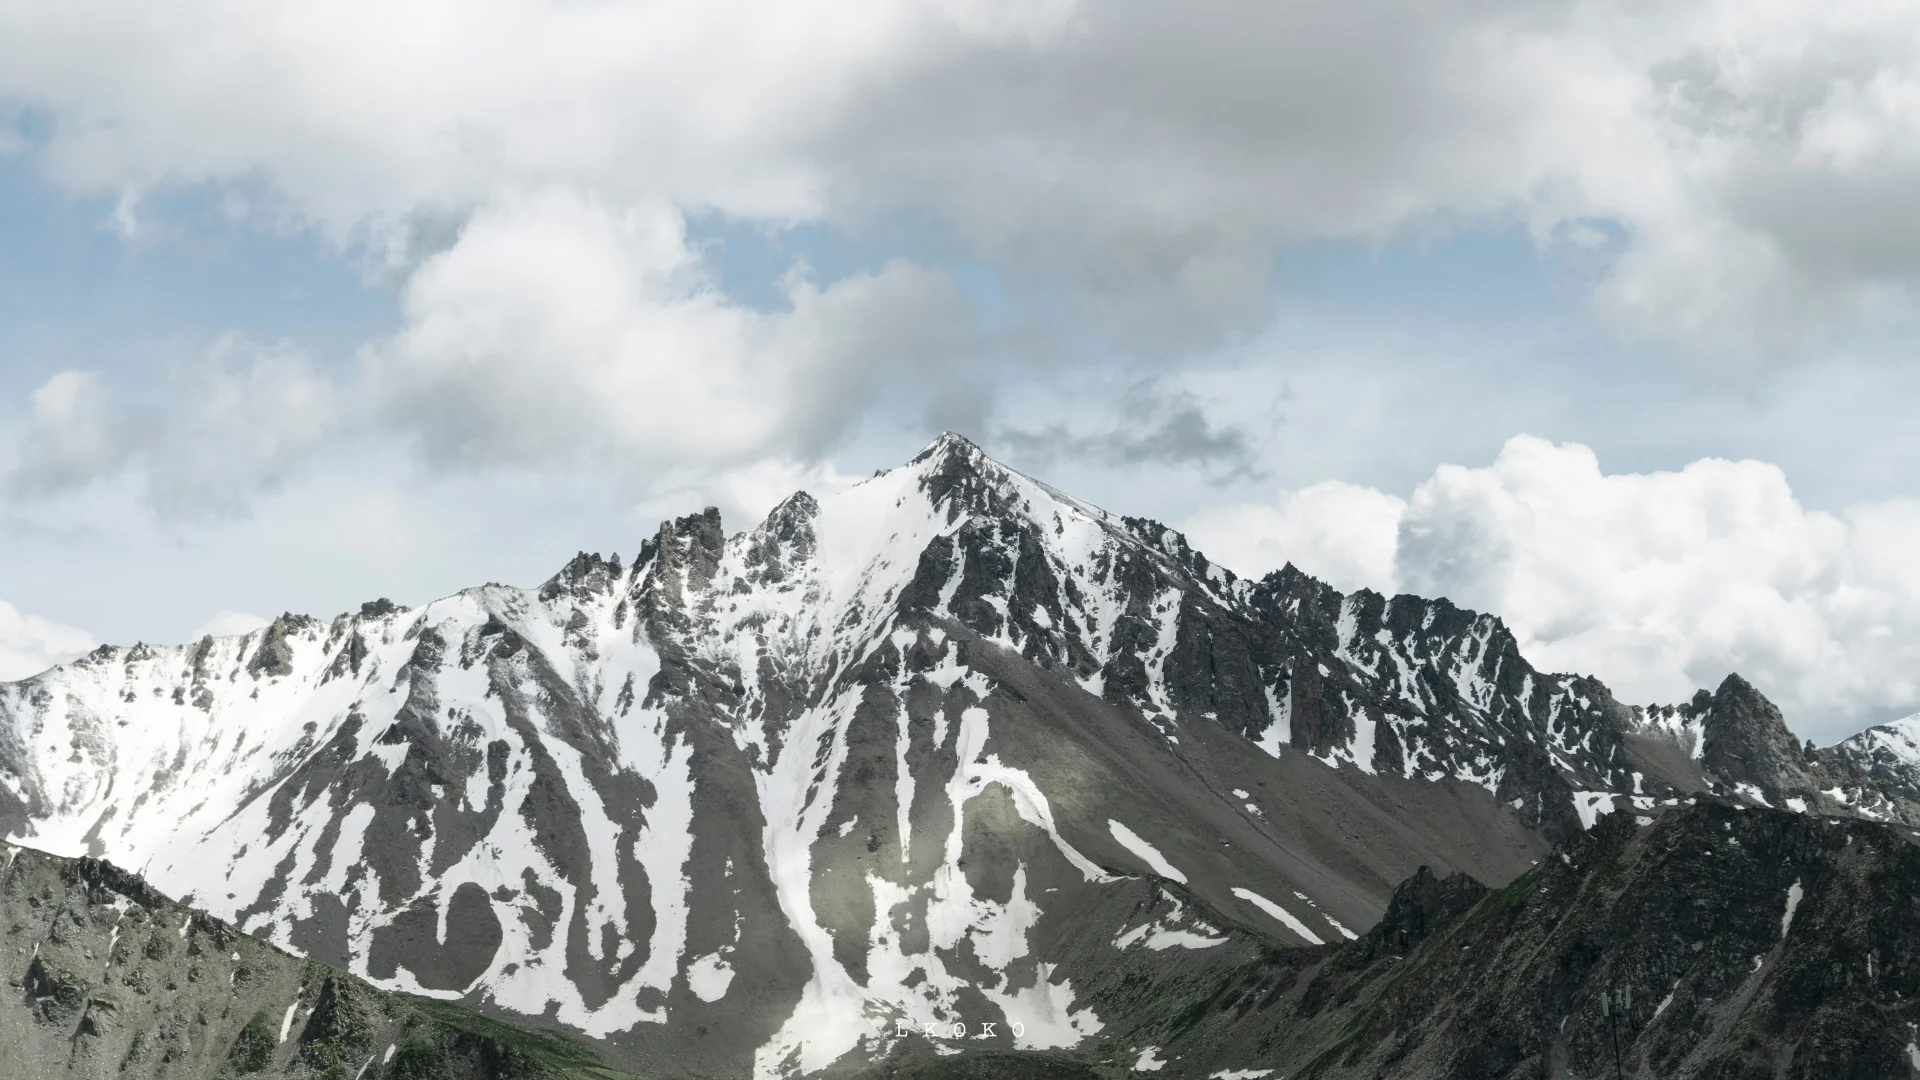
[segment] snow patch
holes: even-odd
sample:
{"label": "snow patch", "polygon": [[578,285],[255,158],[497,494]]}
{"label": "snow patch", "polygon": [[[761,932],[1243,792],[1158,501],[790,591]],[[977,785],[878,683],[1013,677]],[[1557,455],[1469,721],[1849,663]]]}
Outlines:
{"label": "snow patch", "polygon": [[1222,944],[1228,939],[1224,936],[1210,936],[1184,929],[1173,929],[1155,928],[1145,941],[1148,948],[1155,951],[1163,951],[1169,948],[1177,947],[1198,950]]}
{"label": "snow patch", "polygon": [[1374,764],[1377,723],[1365,706],[1354,709],[1349,705],[1356,733],[1349,745],[1349,753],[1355,765],[1362,771],[1370,775],[1377,773]]}
{"label": "snow patch", "polygon": [[1184,904],[1170,896],[1166,896],[1173,906],[1171,912],[1153,921],[1122,933],[1114,941],[1115,947],[1124,949],[1142,941],[1150,950],[1161,951],[1176,947],[1191,949],[1207,948],[1224,943],[1228,939],[1202,920],[1194,919],[1189,926]]}
{"label": "snow patch", "polygon": [[1591,830],[1597,822],[1599,816],[1613,812],[1617,805],[1615,793],[1600,791],[1575,791],[1573,795],[1574,804],[1584,830]]}
{"label": "snow patch", "polygon": [[1158,875],[1182,884],[1187,884],[1187,877],[1170,863],[1154,846],[1117,820],[1109,819],[1108,823],[1111,834],[1126,849],[1144,862]]}
{"label": "snow patch", "polygon": [[702,1002],[717,1002],[726,995],[734,976],[733,969],[719,951],[700,956],[687,967],[687,980],[689,988]]}
{"label": "snow patch", "polygon": [[1235,887],[1230,890],[1235,896],[1252,904],[1283,924],[1312,945],[1324,945],[1324,940],[1310,929],[1300,920],[1280,905],[1250,890],[1240,887]]}
{"label": "snow patch", "polygon": [[1322,910],[1312,898],[1295,889],[1294,896],[1305,903],[1324,919],[1334,930],[1348,940],[1357,940],[1357,935],[1342,924],[1330,914]]}
{"label": "snow patch", "polygon": [[1259,749],[1274,758],[1280,758],[1283,747],[1290,745],[1291,733],[1292,692],[1290,684],[1287,693],[1283,696],[1276,694],[1271,685],[1262,687],[1268,704],[1270,722],[1256,743]]}

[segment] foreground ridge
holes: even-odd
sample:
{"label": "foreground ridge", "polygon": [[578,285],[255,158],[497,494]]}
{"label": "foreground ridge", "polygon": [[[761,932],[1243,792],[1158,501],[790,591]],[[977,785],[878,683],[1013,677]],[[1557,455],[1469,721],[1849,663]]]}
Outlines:
{"label": "foreground ridge", "polygon": [[522,1031],[444,1003],[414,1001],[385,993],[342,971],[289,955],[216,919],[173,902],[134,875],[99,859],[67,859],[9,845],[0,847],[0,916],[5,919],[9,983],[21,992],[0,998],[0,1045],[6,1046],[6,1075],[17,1077],[111,1077],[207,1080],[224,1076],[469,1080],[618,1080],[589,1051],[555,1034]]}

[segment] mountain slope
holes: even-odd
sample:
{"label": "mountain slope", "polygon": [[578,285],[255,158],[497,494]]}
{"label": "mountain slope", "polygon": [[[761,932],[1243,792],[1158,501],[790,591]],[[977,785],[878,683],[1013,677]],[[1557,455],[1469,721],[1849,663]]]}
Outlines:
{"label": "mountain slope", "polygon": [[505,1028],[458,1008],[401,999],[327,966],[296,958],[164,897],[136,876],[94,859],[65,859],[29,849],[0,846],[0,909],[8,982],[17,992],[0,999],[0,1046],[5,1046],[4,1075],[24,1080],[61,1077],[196,1080],[235,1076],[341,1080],[619,1080],[588,1053],[560,1037]]}
{"label": "mountain slope", "polygon": [[[1496,892],[1460,873],[1441,880],[1424,869],[1397,888],[1380,923],[1344,946],[1272,950],[1183,987],[1175,1007],[1136,1012],[1076,1053],[1085,1077],[1157,1060],[1171,1077],[1408,1080],[1507,1080],[1614,1076],[1616,1043],[1621,1075],[1665,1080],[1796,1077],[1877,1080],[1920,1075],[1920,919],[1920,847],[1885,825],[1708,802],[1654,816],[1614,814],[1564,843],[1538,867]],[[1602,996],[1628,994],[1603,1011]]]}
{"label": "mountain slope", "polygon": [[1738,679],[1680,709],[1628,709],[1592,679],[1534,672],[1498,620],[1438,600],[1339,593],[1289,568],[1256,583],[1234,578],[1160,525],[1106,514],[993,462],[967,441],[948,435],[910,462],[827,500],[797,493],[754,529],[728,537],[713,510],[665,524],[630,563],[583,554],[536,590],[485,586],[412,610],[379,601],[328,622],[288,615],[258,633],[176,647],[111,648],[0,691],[0,829],[43,848],[108,856],[253,933],[392,988],[462,1000],[503,1015],[539,1016],[602,1040],[616,1060],[667,1075],[730,1076],[853,1068],[901,1044],[900,1023],[996,1023],[995,1046],[1072,1049],[1121,1020],[1090,988],[1150,953],[1152,965],[1231,966],[1236,934],[1300,945],[1342,940],[1375,923],[1396,884],[1423,864],[1504,883],[1610,808],[1676,806],[1697,790],[1910,821],[1913,797],[1848,748],[1783,758],[1784,723]]}

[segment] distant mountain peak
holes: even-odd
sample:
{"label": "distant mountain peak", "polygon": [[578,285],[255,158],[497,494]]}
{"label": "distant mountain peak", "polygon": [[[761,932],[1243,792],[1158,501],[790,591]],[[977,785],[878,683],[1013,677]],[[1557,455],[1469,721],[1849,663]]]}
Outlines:
{"label": "distant mountain peak", "polygon": [[1794,738],[1778,708],[1743,677],[1731,672],[1713,693],[1703,719],[1703,767],[1736,788],[1744,783],[1764,789],[1805,788],[1812,785],[1799,742]]}
{"label": "distant mountain peak", "polygon": [[977,459],[986,459],[987,455],[979,445],[965,435],[949,430],[944,431],[909,460],[909,465],[918,464],[936,457],[954,455]]}

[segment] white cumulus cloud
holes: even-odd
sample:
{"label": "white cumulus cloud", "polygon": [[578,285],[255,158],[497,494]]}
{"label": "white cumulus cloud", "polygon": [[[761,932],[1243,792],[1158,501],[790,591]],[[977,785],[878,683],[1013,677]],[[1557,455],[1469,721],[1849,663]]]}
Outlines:
{"label": "white cumulus cloud", "polygon": [[117,414],[102,380],[92,372],[68,370],[54,374],[33,393],[30,419],[20,442],[18,455],[8,479],[13,493],[31,496],[52,493],[84,485],[121,467],[131,451],[123,418]]}
{"label": "white cumulus cloud", "polygon": [[215,614],[189,636],[191,640],[198,640],[206,636],[221,637],[241,635],[270,625],[272,620],[253,613],[241,611],[222,611]]}
{"label": "white cumulus cloud", "polygon": [[21,611],[0,599],[0,682],[14,681],[30,677],[58,664],[74,659],[93,649],[98,643],[91,633]]}
{"label": "white cumulus cloud", "polygon": [[1628,702],[1672,702],[1737,670],[1774,698],[1804,734],[1846,735],[1857,718],[1920,704],[1920,566],[1910,556],[1920,528],[1920,501],[1888,500],[1829,513],[1801,505],[1780,468],[1760,461],[1700,460],[1674,472],[1607,474],[1589,448],[1523,436],[1510,439],[1489,467],[1441,466],[1406,499],[1350,485],[1323,484],[1284,495],[1275,503],[1216,508],[1189,522],[1195,545],[1242,572],[1261,573],[1289,561],[1338,585],[1439,596],[1502,616],[1536,666],[1598,675]]}
{"label": "white cumulus cloud", "polygon": [[1325,481],[1291,492],[1282,492],[1275,503],[1236,503],[1207,508],[1186,521],[1185,530],[1192,541],[1212,559],[1243,573],[1263,573],[1291,562],[1345,592],[1364,588],[1391,589],[1397,545],[1397,527],[1407,507],[1405,500],[1368,487],[1336,481]]}
{"label": "white cumulus cloud", "polygon": [[431,458],[486,465],[570,463],[590,454],[613,473],[725,468],[762,453],[816,452],[838,436],[888,378],[941,366],[966,330],[965,302],[948,276],[899,261],[822,286],[796,274],[786,281],[784,310],[763,311],[732,302],[717,288],[686,234],[683,216],[664,204],[619,210],[560,189],[476,214],[451,247],[425,262],[404,289],[406,325],[398,335],[367,350],[361,364],[368,396],[397,430],[415,433]]}

